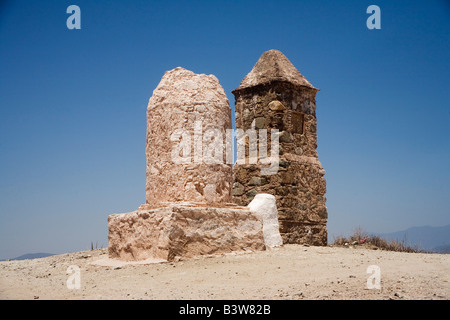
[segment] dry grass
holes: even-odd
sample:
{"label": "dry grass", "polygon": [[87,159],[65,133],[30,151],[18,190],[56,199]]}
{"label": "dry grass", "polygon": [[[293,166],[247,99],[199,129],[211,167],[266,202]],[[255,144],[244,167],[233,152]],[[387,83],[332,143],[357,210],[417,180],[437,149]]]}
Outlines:
{"label": "dry grass", "polygon": [[356,228],[351,236],[347,238],[343,236],[339,236],[334,240],[333,245],[341,246],[358,245],[369,247],[373,249],[377,249],[389,251],[403,252],[418,253],[429,253],[429,251],[424,250],[416,246],[411,246],[406,244],[406,239],[401,241],[395,240],[387,240],[375,235],[371,235],[364,231],[361,227]]}

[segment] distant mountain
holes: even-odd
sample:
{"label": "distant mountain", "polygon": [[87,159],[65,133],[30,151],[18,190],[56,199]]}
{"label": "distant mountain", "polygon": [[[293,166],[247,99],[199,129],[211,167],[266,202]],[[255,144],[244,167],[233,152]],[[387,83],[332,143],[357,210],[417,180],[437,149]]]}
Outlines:
{"label": "distant mountain", "polygon": [[449,225],[437,227],[427,226],[417,227],[413,227],[406,230],[391,233],[387,233],[377,234],[383,238],[389,240],[394,240],[405,243],[410,246],[416,246],[420,249],[437,252],[444,253],[450,253],[450,223]]}
{"label": "distant mountain", "polygon": [[15,258],[9,260],[21,260],[30,259],[41,258],[51,256],[55,254],[47,253],[28,253]]}

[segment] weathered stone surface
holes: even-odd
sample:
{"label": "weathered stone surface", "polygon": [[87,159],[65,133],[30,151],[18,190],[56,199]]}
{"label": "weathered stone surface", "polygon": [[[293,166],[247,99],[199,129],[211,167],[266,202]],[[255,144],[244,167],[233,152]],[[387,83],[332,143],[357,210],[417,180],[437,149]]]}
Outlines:
{"label": "weathered stone surface", "polygon": [[265,128],[266,124],[266,119],[263,117],[257,117],[259,118],[255,118],[255,129],[261,129]]}
{"label": "weathered stone surface", "polygon": [[289,167],[290,164],[289,161],[281,160],[280,162],[279,160],[279,165],[282,167],[286,168]]}
{"label": "weathered stone surface", "polygon": [[263,185],[267,183],[268,183],[268,181],[266,177],[263,177],[255,176],[251,178],[248,183],[249,186],[258,186]]}
{"label": "weathered stone surface", "polygon": [[110,215],[108,219],[109,229],[109,257],[124,260],[142,260],[150,258],[156,258],[171,261],[178,258],[190,258],[195,256],[218,253],[226,253],[243,250],[265,250],[262,222],[262,218],[245,207],[232,207],[222,208],[198,207],[182,204],[152,209],[141,209],[130,213]]}
{"label": "weathered stone surface", "polygon": [[306,223],[298,222],[287,220],[280,220],[280,232],[283,239],[283,243],[300,243],[321,246],[327,243],[327,229],[325,223]]}
{"label": "weathered stone surface", "polygon": [[270,110],[275,111],[281,111],[286,110],[286,107],[279,101],[275,100],[271,102],[270,102],[268,106]]}
{"label": "weathered stone surface", "polygon": [[236,164],[233,168],[235,180],[242,186],[240,195],[233,194],[233,201],[240,205],[248,205],[257,193],[268,193],[275,196],[279,217],[280,229],[284,243],[302,243],[326,245],[327,241],[326,223],[328,216],[325,204],[326,182],[324,176],[325,172],[318,158],[317,145],[316,95],[318,91],[298,71],[280,51],[271,50],[263,54],[250,72],[233,92],[236,103],[236,128],[247,130],[253,126],[257,129],[279,129],[279,165],[278,172],[271,176],[266,176],[268,184],[259,184],[260,171],[258,165]]}
{"label": "weathered stone surface", "polygon": [[253,189],[249,190],[246,194],[247,198],[250,200],[251,200],[256,196],[257,192],[255,189]]}
{"label": "weathered stone surface", "polygon": [[311,88],[314,88],[281,52],[277,50],[270,50],[265,52],[264,52],[249,74],[242,81],[238,89],[255,86],[261,84],[269,83],[273,81],[286,81],[294,84]]}
{"label": "weathered stone surface", "polygon": [[279,142],[284,142],[288,143],[293,142],[293,138],[292,134],[286,131],[281,131],[279,137]]}
{"label": "weathered stone surface", "polygon": [[233,195],[238,196],[243,195],[245,191],[245,190],[243,185],[237,182],[236,181],[233,185]]}
{"label": "weathered stone surface", "polygon": [[257,194],[248,206],[250,210],[255,212],[262,217],[263,229],[264,240],[267,247],[274,247],[281,246],[283,243],[279,230],[278,214],[275,197],[269,194]]}
{"label": "weathered stone surface", "polygon": [[[222,87],[216,77],[212,75],[196,74],[188,70],[178,67],[165,73],[149,101],[147,112],[147,141],[146,152],[147,164],[146,203],[154,208],[182,201],[192,201],[212,205],[220,205],[231,202],[232,193],[232,165],[226,163],[225,147],[216,154],[210,147],[215,141],[225,146],[226,140],[226,129],[231,129],[231,112],[228,100]],[[184,139],[190,139],[188,154],[178,148]],[[179,162],[173,161],[178,157]],[[208,132],[213,134],[208,137]],[[177,132],[181,134],[174,135]]]}

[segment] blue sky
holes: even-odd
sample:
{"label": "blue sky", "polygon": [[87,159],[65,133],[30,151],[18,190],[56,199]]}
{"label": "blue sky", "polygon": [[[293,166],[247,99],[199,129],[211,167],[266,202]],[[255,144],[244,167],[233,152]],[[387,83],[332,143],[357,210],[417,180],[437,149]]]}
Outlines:
{"label": "blue sky", "polygon": [[[372,232],[389,232],[422,225],[442,226],[450,223],[449,183],[450,179],[450,4],[446,1],[221,1],[16,1],[1,1],[0,13],[0,258],[14,257],[29,252],[61,253],[88,249],[91,241],[107,247],[107,218],[109,214],[132,211],[145,201],[145,153],[146,111],[148,100],[165,71],[180,66],[195,72],[216,75],[224,88],[234,112],[234,98],[231,92],[251,69],[263,52],[270,49],[280,49],[310,82],[322,90],[317,94],[318,146],[319,158],[326,171],[329,240],[335,235],[348,233],[358,226]],[[76,3],[81,9],[81,30],[68,30],[66,7]],[[381,30],[368,30],[366,8],[374,3],[381,8]]]}

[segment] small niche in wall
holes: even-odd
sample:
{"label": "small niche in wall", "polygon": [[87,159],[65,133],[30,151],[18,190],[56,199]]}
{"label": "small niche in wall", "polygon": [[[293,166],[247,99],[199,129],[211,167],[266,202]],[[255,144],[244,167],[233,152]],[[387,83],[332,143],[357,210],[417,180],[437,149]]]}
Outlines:
{"label": "small niche in wall", "polygon": [[291,111],[291,117],[292,133],[304,134],[303,133],[303,114],[300,112],[295,111]]}

